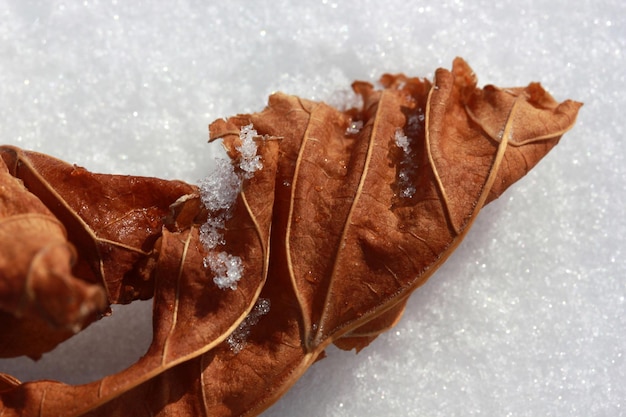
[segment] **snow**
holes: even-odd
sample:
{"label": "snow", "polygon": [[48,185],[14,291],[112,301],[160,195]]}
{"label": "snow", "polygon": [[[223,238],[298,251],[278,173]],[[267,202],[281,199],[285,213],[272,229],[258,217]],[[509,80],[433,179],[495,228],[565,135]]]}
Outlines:
{"label": "snow", "polygon": [[236,174],[233,166],[230,160],[222,159],[216,159],[216,169],[204,179],[200,181],[201,196],[202,202],[209,211],[216,212],[223,210],[229,210],[234,203],[240,191],[241,185],[241,180],[240,176]]}
{"label": "snow", "polygon": [[258,170],[262,168],[261,157],[255,153],[257,153],[257,146],[254,140],[258,135],[256,130],[253,129],[253,125],[249,124],[241,128],[240,139],[242,143],[237,149],[241,155],[241,160],[239,164],[240,168],[244,171],[244,178],[249,178]]}
{"label": "snow", "polygon": [[363,122],[359,120],[355,120],[357,121],[351,121],[349,125],[346,130],[346,134],[349,135],[355,135],[359,133],[363,126]]}
{"label": "snow", "polygon": [[242,172],[236,172],[233,161],[222,158],[216,159],[216,168],[204,179],[200,183],[201,200],[209,212],[208,220],[200,228],[200,240],[209,253],[204,260],[204,265],[214,273],[214,282],[221,289],[236,290],[238,281],[243,275],[243,262],[241,258],[222,252],[214,251],[220,246],[227,245],[223,233],[227,221],[231,218],[235,203],[244,181],[252,177],[256,171],[262,168],[261,158],[257,153],[257,146],[254,139],[258,136],[251,123],[241,128],[240,133],[241,145],[235,147],[239,153],[239,167]]}
{"label": "snow", "polygon": [[215,284],[221,289],[226,289],[237,290],[237,283],[241,278],[243,274],[243,263],[241,258],[224,252],[220,252],[216,254],[213,253],[208,255],[204,260],[205,267],[209,267],[215,275],[214,280]]}
{"label": "snow", "polygon": [[[623,0],[534,1],[529,0],[475,1],[444,0],[436,2],[370,1],[234,0],[220,3],[174,0],[167,2],[0,0],[0,135],[2,142],[52,154],[95,171],[182,179],[192,183],[208,175],[220,147],[207,145],[207,125],[217,118],[262,110],[270,93],[280,91],[316,100],[327,99],[357,79],[374,83],[384,72],[431,78],[437,66],[449,68],[455,55],[465,57],[483,85],[522,86],[538,80],[559,100],[571,98],[585,102],[576,126],[536,168],[480,214],[470,234],[440,270],[410,298],[403,321],[357,355],[332,349],[263,417],[442,416],[476,415],[521,416],[618,416],[626,414],[626,258],[626,189],[626,154],[622,109],[626,108],[624,58],[626,39],[626,12]],[[54,378],[77,383],[93,380],[130,365],[144,353],[151,340],[151,305],[147,302],[124,306],[37,363],[24,359],[0,360],[0,370],[24,379]]]}
{"label": "snow", "polygon": [[395,132],[394,137],[396,145],[400,148],[401,148],[405,155],[405,157],[409,155],[411,151],[410,147],[409,140],[404,133],[402,129],[403,128],[398,128]]}
{"label": "snow", "polygon": [[267,298],[259,298],[252,310],[240,324],[236,330],[225,340],[227,342],[235,354],[239,353],[246,345],[246,341],[251,331],[252,327],[258,323],[262,316],[266,315],[270,311],[271,301]]}
{"label": "snow", "polygon": [[418,168],[414,164],[411,154],[412,152],[409,139],[405,134],[402,128],[396,129],[394,137],[395,143],[403,152],[403,157],[399,164],[398,183],[400,190],[400,197],[405,198],[412,198],[416,191],[416,189],[413,183],[413,179]]}

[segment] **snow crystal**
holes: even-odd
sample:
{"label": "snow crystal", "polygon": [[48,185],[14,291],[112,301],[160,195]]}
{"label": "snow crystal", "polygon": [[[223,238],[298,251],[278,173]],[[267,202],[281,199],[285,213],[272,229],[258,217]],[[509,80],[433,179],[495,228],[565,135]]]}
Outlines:
{"label": "snow crystal", "polygon": [[408,138],[407,138],[402,129],[398,128],[395,133],[395,142],[397,146],[401,148],[406,155],[407,155],[411,152],[410,147]]}
{"label": "snow crystal", "polygon": [[414,186],[410,185],[404,188],[403,188],[400,195],[404,198],[410,198],[415,194],[416,190],[416,189]]}
{"label": "snow crystal", "polygon": [[[256,171],[262,168],[261,158],[257,153],[257,147],[254,140],[258,135],[252,124],[240,128],[240,135],[241,145],[236,148],[240,154],[239,168],[242,170],[238,173],[231,161],[224,159],[216,159],[216,169],[209,176],[200,183],[200,191],[201,199],[210,214],[207,220],[200,228],[200,238],[205,248],[210,252],[218,247],[226,244],[223,234],[226,223],[232,216],[232,209],[245,179],[251,178]],[[204,260],[204,266],[210,268],[215,275],[214,281],[218,287],[222,289],[229,288],[234,290],[243,273],[243,264],[242,259],[224,252],[209,254]]]}
{"label": "snow crystal", "polygon": [[232,351],[236,354],[240,352],[245,346],[252,327],[258,323],[261,317],[267,314],[270,309],[270,300],[266,298],[259,298],[254,307],[247,317],[242,321],[238,327],[226,340]]}
{"label": "snow crystal", "polygon": [[241,187],[241,178],[236,174],[230,161],[223,159],[216,160],[217,167],[213,173],[201,182],[200,187],[202,201],[207,209],[213,212],[221,210],[228,210],[232,205],[236,199]]}
{"label": "snow crystal", "polygon": [[209,211],[229,210],[234,203],[240,191],[243,180],[249,178],[258,170],[262,168],[262,163],[259,155],[256,155],[257,151],[257,147],[254,139],[257,135],[257,131],[252,128],[252,124],[241,128],[240,135],[241,145],[236,148],[240,153],[241,160],[239,166],[244,173],[240,174],[236,173],[233,165],[230,160],[222,159],[217,159],[216,164],[217,166],[211,175],[201,182],[200,186],[201,190],[201,197],[204,204]]}
{"label": "snow crystal", "polygon": [[207,250],[213,249],[220,245],[226,244],[222,232],[225,227],[226,216],[222,214],[213,217],[209,217],[205,223],[200,228],[200,239]]}
{"label": "snow crystal", "polygon": [[249,125],[242,127],[240,133],[240,139],[242,143],[237,149],[240,152],[241,156],[240,168],[245,172],[250,175],[262,168],[262,163],[258,154],[257,156],[257,147],[254,138],[258,136],[257,131],[253,129],[253,125],[249,123]]}
{"label": "snow crystal", "polygon": [[412,174],[415,169],[416,168],[412,165],[411,156],[412,149],[411,148],[409,139],[401,128],[398,128],[395,133],[395,137],[394,137],[396,145],[403,151],[403,158],[400,164],[400,169],[398,175],[398,183],[400,190],[400,197],[405,198],[411,198],[415,194],[416,189],[411,180]]}
{"label": "snow crystal", "polygon": [[215,284],[221,289],[229,288],[234,291],[237,287],[237,283],[241,278],[243,271],[243,263],[240,257],[229,254],[225,252],[220,252],[216,254],[209,254],[204,260],[204,265],[212,270],[215,275],[214,280]]}
{"label": "snow crystal", "polygon": [[359,133],[363,126],[363,122],[358,120],[356,121],[351,121],[347,129],[346,130],[346,134],[349,135],[354,135]]}
{"label": "snow crystal", "polygon": [[241,187],[242,180],[235,172],[231,163],[223,158],[216,161],[217,167],[209,177],[200,182],[200,189],[201,201],[211,214],[205,223],[200,227],[200,238],[207,250],[215,249],[219,245],[225,244],[222,233],[226,222],[231,215],[230,211],[232,206],[236,199]]}

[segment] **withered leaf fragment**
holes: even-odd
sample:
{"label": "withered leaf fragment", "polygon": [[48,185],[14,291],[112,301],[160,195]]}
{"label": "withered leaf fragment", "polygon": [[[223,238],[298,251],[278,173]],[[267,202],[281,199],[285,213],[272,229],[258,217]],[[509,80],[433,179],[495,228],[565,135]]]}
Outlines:
{"label": "withered leaf fragment", "polygon": [[102,287],[88,283],[72,275],[72,265],[76,259],[76,252],[68,241],[65,227],[36,196],[30,193],[19,180],[11,176],[5,162],[0,158],[0,357],[27,355],[36,358],[83,328],[96,318],[107,306],[106,295]]}
{"label": "withered leaf fragment", "polygon": [[93,174],[84,169],[42,154],[20,150],[12,147],[3,147],[0,152],[12,175],[21,180],[29,192],[37,197],[67,229],[68,237],[76,249],[78,256],[74,271],[81,279],[99,284],[106,289],[110,303],[128,303],[134,300],[152,298],[154,290],[150,275],[154,261],[151,257],[154,244],[160,235],[164,218],[169,211],[171,204],[183,195],[194,193],[196,188],[183,182],[119,175]]}
{"label": "withered leaf fragment", "polygon": [[[125,268],[124,278],[143,277],[147,273],[131,266],[139,263],[142,268],[151,264],[152,273],[143,285],[151,285],[154,292],[153,339],[147,353],[136,363],[125,370],[89,384],[74,386],[48,381],[26,383],[4,393],[2,398],[4,405],[20,403],[20,408],[16,412],[22,415],[36,415],[45,402],[45,413],[51,415],[80,415],[178,364],[205,352],[225,339],[245,317],[254,305],[265,279],[269,257],[268,248],[275,169],[271,166],[276,154],[277,142],[269,142],[259,150],[266,163],[266,169],[249,181],[247,189],[252,192],[251,199],[241,192],[233,217],[233,221],[227,224],[226,239],[234,243],[229,246],[228,251],[246,260],[246,280],[239,285],[237,291],[222,291],[213,285],[210,271],[202,265],[206,252],[199,240],[199,225],[206,220],[207,213],[198,202],[198,188],[177,182],[170,182],[148,178],[103,176],[102,182],[112,184],[117,188],[118,180],[134,185],[144,184],[135,195],[135,206],[111,203],[112,212],[100,211],[76,213],[73,207],[83,207],[85,204],[73,204],[75,195],[68,192],[66,201],[72,199],[72,203],[65,204],[68,214],[77,223],[86,225],[75,234],[93,234],[92,229],[109,232],[116,237],[116,241],[96,239],[100,243],[117,247],[141,255]],[[69,180],[60,174],[73,169],[69,165],[39,154],[28,153],[10,148],[2,148],[2,152],[16,154],[16,160],[34,168],[26,173],[46,178],[44,189],[71,188],[71,184],[55,181],[59,178]],[[148,238],[141,234],[154,230],[145,226],[148,219],[160,225],[149,252],[132,246],[128,243]],[[115,258],[94,258],[86,257],[101,266],[102,271],[117,271],[121,266],[110,265]],[[108,194],[102,190],[104,194],[95,193],[87,206],[101,204]],[[160,216],[130,216],[127,212],[158,210]],[[118,194],[132,196],[132,188],[119,187]],[[102,274],[107,286],[115,275]],[[114,223],[122,225],[121,231],[112,232]],[[99,189],[102,185],[98,182],[86,187]],[[143,261],[146,256],[156,258],[153,262]],[[61,401],[44,401],[49,398],[66,399]],[[106,221],[98,217],[101,212]]]}
{"label": "withered leaf fragment", "polygon": [[[466,235],[479,210],[525,174],[559,141],[561,135],[573,126],[580,104],[569,100],[559,104],[535,82],[524,88],[477,87],[474,74],[463,60],[455,60],[452,71],[438,69],[433,82],[401,75],[384,75],[381,90],[361,81],[352,86],[363,99],[363,108],[341,112],[327,105],[279,93],[272,95],[264,111],[216,121],[210,126],[211,140],[222,140],[235,166],[240,158],[239,131],[252,123],[263,168],[245,182],[224,230],[225,246],[217,248],[244,259],[244,276],[235,291],[217,289],[201,259],[208,254],[199,238],[198,229],[208,214],[202,210],[194,187],[142,179],[157,194],[173,187],[180,190],[149,202],[138,200],[136,209],[170,206],[169,214],[156,221],[147,246],[128,244],[142,253],[117,281],[132,284],[111,286],[106,274],[92,272],[86,276],[106,288],[111,302],[142,297],[149,285],[154,289],[154,340],[146,355],[127,370],[91,384],[73,386],[42,380],[23,384],[0,374],[0,396],[3,416],[32,415],[149,416],[186,415],[234,416],[259,414],[283,394],[332,342],[344,349],[361,349],[400,319],[408,296],[434,272]],[[251,328],[246,341],[234,351],[226,339],[252,309],[259,297],[272,303],[269,312]],[[69,215],[53,214],[76,235],[84,234],[77,220],[98,211],[94,201],[87,201],[84,214],[68,203]],[[79,251],[80,263],[105,265],[110,260]],[[132,216],[126,224],[130,242],[134,237],[141,219]],[[27,184],[28,190],[46,203],[45,193]],[[88,187],[108,187],[105,175]],[[31,170],[38,174],[48,164],[44,161]],[[100,230],[83,220],[85,230]],[[51,181],[49,191],[62,186]]]}

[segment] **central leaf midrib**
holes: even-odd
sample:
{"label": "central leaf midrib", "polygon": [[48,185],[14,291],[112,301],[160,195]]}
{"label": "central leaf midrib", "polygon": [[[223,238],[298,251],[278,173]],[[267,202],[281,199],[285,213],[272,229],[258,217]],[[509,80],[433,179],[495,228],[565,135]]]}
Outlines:
{"label": "central leaf midrib", "polygon": [[323,342],[325,331],[325,324],[327,319],[328,313],[329,298],[331,297],[331,292],[336,278],[342,252],[340,248],[343,242],[345,242],[351,224],[351,220],[356,207],[362,194],[364,185],[368,175],[376,137],[381,119],[380,114],[384,109],[383,102],[387,95],[386,91],[383,91],[377,103],[376,111],[373,117],[373,124],[368,139],[367,152],[361,173],[359,182],[349,211],[338,243],[339,247],[335,254],[332,266],[332,271],[328,281],[327,289],[325,299],[323,303],[324,307],[320,316],[319,323],[314,339],[313,345],[319,345]]}

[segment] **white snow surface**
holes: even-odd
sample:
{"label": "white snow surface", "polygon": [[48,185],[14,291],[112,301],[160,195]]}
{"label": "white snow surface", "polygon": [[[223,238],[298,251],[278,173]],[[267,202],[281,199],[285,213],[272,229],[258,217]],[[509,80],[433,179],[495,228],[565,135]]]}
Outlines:
{"label": "white snow surface", "polygon": [[[316,100],[344,95],[353,79],[374,81],[384,72],[431,77],[438,66],[449,67],[455,55],[466,58],[484,85],[516,86],[539,80],[559,100],[571,98],[585,102],[576,126],[530,174],[484,209],[465,241],[429,282],[413,294],[401,323],[357,355],[332,348],[284,397],[264,413],[263,417],[432,416],[626,416],[626,216],[626,172],[623,116],[625,87],[626,5],[622,0],[536,2],[532,0],[408,2],[274,0],[214,2],[173,0],[152,2],[24,0],[0,0],[0,142],[44,152],[100,172],[148,175],[196,182],[208,174],[220,149],[207,143],[207,125],[216,118],[262,109],[270,93],[279,90]],[[36,363],[25,358],[0,360],[0,370],[24,380],[52,378],[72,383],[87,382],[131,365],[150,344],[150,301],[122,307]]]}

